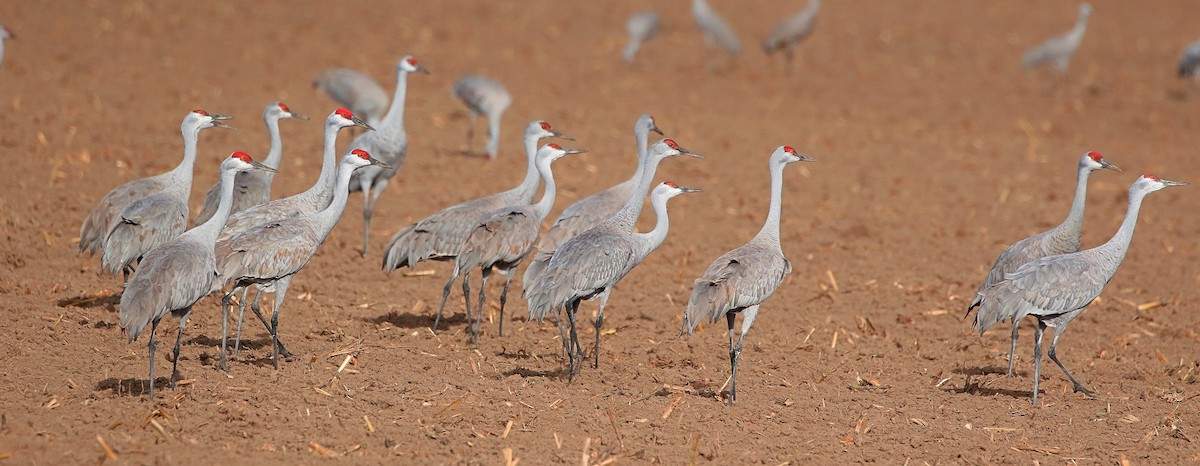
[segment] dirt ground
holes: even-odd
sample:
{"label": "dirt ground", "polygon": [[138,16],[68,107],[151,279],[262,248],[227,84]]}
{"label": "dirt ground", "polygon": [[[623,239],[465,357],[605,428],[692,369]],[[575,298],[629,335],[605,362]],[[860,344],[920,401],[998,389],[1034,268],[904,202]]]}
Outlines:
{"label": "dirt ground", "polygon": [[[1149,196],[1126,262],[1102,295],[1065,333],[1058,353],[1098,399],[1078,395],[1058,369],[1046,362],[1041,405],[1030,405],[1032,322],[1023,327],[1015,378],[1005,378],[1008,331],[975,334],[961,312],[996,255],[1010,243],[1061,222],[1072,198],[1076,158],[1097,149],[1126,172],[1093,174],[1084,237],[1085,248],[1107,240],[1125,213],[1127,187],[1142,172],[1196,183],[1200,87],[1174,76],[1178,50],[1196,37],[1194,1],[1096,2],[1090,30],[1066,77],[1020,69],[1022,50],[1072,26],[1077,3],[923,1],[825,2],[816,34],[798,50],[797,72],[791,77],[756,45],[777,17],[801,8],[802,1],[712,0],[743,39],[744,52],[734,67],[712,74],[686,1],[522,2],[107,2],[93,1],[0,3],[0,21],[16,33],[0,66],[0,146],[6,154],[0,176],[0,334],[0,459],[10,463],[319,463],[334,455],[365,463],[491,464],[624,463],[1147,464],[1200,463],[1198,360],[1200,195],[1195,185]],[[236,149],[264,157],[267,143],[259,116],[265,103],[279,99],[315,120],[282,122],[286,152],[274,190],[278,197],[305,190],[319,170],[320,121],[336,105],[309,85],[322,68],[342,66],[364,70],[391,90],[395,61],[410,52],[434,73],[410,78],[407,110],[410,158],[376,210],[371,252],[360,259],[361,199],[357,194],[316,260],[296,278],[282,312],[281,337],[298,356],[275,371],[268,336],[259,324],[248,324],[247,348],[226,373],[213,369],[220,339],[219,302],[198,303],[186,331],[179,371],[187,383],[146,401],[146,339],[129,344],[116,323],[121,279],[99,273],[99,259],[76,253],[81,220],[106,192],[122,182],[166,171],[180,160],[179,121],[192,108],[236,115],[237,131],[202,132],[191,206],[216,178],[217,161]],[[557,163],[561,207],[628,177],[633,170],[632,123],[649,111],[668,135],[708,158],[665,161],[657,177],[706,190],[672,202],[670,238],[618,286],[609,303],[598,371],[588,366],[568,385],[556,329],[525,321],[524,300],[512,298],[503,337],[496,336],[495,308],[478,348],[469,343],[456,290],[448,327],[436,336],[428,328],[451,264],[422,264],[418,276],[379,271],[381,249],[392,232],[445,206],[514,186],[524,170],[519,129],[532,118],[547,119],[591,153]],[[723,406],[728,364],[724,327],[706,327],[689,339],[676,336],[691,282],[720,254],[743,243],[761,227],[768,201],[767,155],[785,142],[818,160],[788,169],[784,188],[783,245],[795,271],[762,311],[743,352],[738,404]],[[466,113],[448,88],[463,73],[483,73],[504,81],[514,96],[497,162],[463,156]],[[647,7],[663,14],[664,28],[629,67],[619,60],[625,17]],[[165,319],[159,333],[159,368],[165,368],[177,320]]]}

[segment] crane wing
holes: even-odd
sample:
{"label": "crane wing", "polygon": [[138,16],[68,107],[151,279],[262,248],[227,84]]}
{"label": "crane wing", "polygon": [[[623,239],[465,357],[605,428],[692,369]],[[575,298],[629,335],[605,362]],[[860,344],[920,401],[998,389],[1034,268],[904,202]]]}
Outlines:
{"label": "crane wing", "polygon": [[790,262],[778,251],[755,245],[747,245],[727,253],[716,260],[700,279],[696,280],[684,315],[685,327],[690,333],[704,317],[714,323],[728,312],[741,309],[762,303],[776,291],[787,274],[791,272]]}
{"label": "crane wing", "polygon": [[171,240],[146,254],[122,294],[119,313],[122,328],[127,332],[130,341],[134,341],[150,321],[159,319],[170,311],[188,308],[208,293],[215,278],[215,264],[212,255],[204,244],[186,236]]}
{"label": "crane wing", "polygon": [[983,292],[980,306],[975,319],[975,326],[981,333],[997,322],[1019,320],[1027,315],[1052,316],[1084,308],[1098,296],[1111,276],[1105,269],[1096,265],[1083,252],[1037,259],[1022,266],[1015,272],[1006,275],[1004,280]]}

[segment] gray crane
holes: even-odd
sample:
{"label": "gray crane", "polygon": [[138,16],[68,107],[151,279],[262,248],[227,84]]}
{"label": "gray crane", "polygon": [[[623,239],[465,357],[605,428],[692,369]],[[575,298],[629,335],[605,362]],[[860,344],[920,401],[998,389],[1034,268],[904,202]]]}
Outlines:
{"label": "gray crane", "polygon": [[367,75],[351,69],[341,68],[334,68],[323,71],[313,82],[313,87],[324,92],[341,106],[346,107],[356,115],[361,115],[370,125],[379,125],[389,106],[389,95],[377,82]]}
{"label": "gray crane", "polygon": [[660,26],[661,22],[659,15],[653,11],[644,11],[635,13],[629,17],[626,23],[626,31],[629,39],[626,47],[624,48],[622,56],[624,60],[629,63],[633,63],[634,59],[642,44],[655,36]]}
{"label": "gray crane", "polygon": [[[382,264],[383,270],[387,272],[406,266],[411,268],[421,261],[430,260],[450,261],[456,257],[463,242],[480,215],[501,207],[531,203],[536,193],[540,178],[536,166],[537,143],[541,138],[554,137],[570,140],[574,139],[555,130],[546,121],[536,120],[529,123],[524,134],[524,143],[527,156],[527,172],[521,184],[507,191],[464,202],[433,214],[395,233],[386,248]],[[437,330],[438,319],[432,329]]]}
{"label": "gray crane", "polygon": [[221,176],[222,194],[218,210],[208,221],[164,243],[146,254],[121,296],[119,312],[120,324],[131,343],[150,325],[149,347],[149,400],[154,400],[155,331],[161,319],[169,313],[180,319],[177,340],[174,347],[174,361],[170,384],[173,388],[180,350],[181,338],[193,305],[208,294],[214,282],[218,280],[214,248],[217,235],[231,211],[235,174],[253,169],[268,171],[275,170],[253,160],[244,152],[236,152],[221,164]]}
{"label": "gray crane", "polygon": [[[336,140],[341,129],[355,126],[373,130],[371,126],[346,109],[338,108],[328,116],[324,125],[322,164],[320,174],[314,185],[304,192],[285,198],[275,200],[232,214],[227,221],[218,238],[218,243],[227,241],[231,238],[260,225],[277,222],[290,217],[317,212],[327,207],[334,195],[337,172],[337,155]],[[269,330],[270,326],[258,311],[258,301],[261,296],[261,290],[256,295],[253,307],[262,322]],[[240,346],[241,323],[243,315],[238,316],[238,337],[235,343],[235,356]],[[281,352],[286,356],[291,355],[281,343]],[[244,290],[241,302],[245,302],[246,294]]]}
{"label": "gray crane", "polygon": [[[238,174],[232,211],[235,213],[266,202],[270,200],[271,187],[274,174],[267,172],[252,171]],[[282,147],[279,125],[281,119],[299,119],[308,120],[309,117],[298,112],[292,112],[287,105],[281,102],[274,102],[267,105],[263,113],[263,119],[268,131],[270,142],[269,152],[263,163],[277,169],[281,161]],[[193,224],[197,225],[205,222],[214,213],[219,202],[220,182],[213,184],[205,194],[203,207]]]}
{"label": "gray crane", "polygon": [[[404,114],[408,74],[413,72],[430,73],[411,56],[404,56],[397,65],[397,82],[395,94],[388,112],[379,125],[378,130],[360,135],[351,142],[349,150],[363,149],[384,163],[380,165],[371,165],[355,171],[351,179],[350,192],[362,191],[364,200],[363,217],[364,221],[363,246],[360,255],[365,256],[368,248],[370,235],[370,225],[375,203],[406,159],[408,147],[407,135],[404,128]],[[391,167],[384,170],[383,165]]]}
{"label": "gray crane", "polygon": [[[1047,231],[1039,233],[1019,241],[1010,246],[998,256],[984,281],[979,287],[975,297],[967,309],[966,316],[981,304],[982,293],[1028,262],[1044,257],[1080,251],[1081,233],[1085,210],[1087,185],[1090,172],[1102,169],[1108,169],[1120,172],[1119,168],[1106,160],[1097,152],[1092,151],[1084,154],[1079,160],[1077,167],[1077,181],[1074,199],[1067,217],[1061,224]],[[1018,337],[1019,320],[1013,322],[1011,345],[1009,357],[1008,376],[1013,376],[1014,359]]]}
{"label": "gray crane", "polygon": [[9,40],[15,40],[17,36],[13,33],[6,27],[0,24],[0,63],[4,62],[3,61],[4,55],[4,41]]}
{"label": "gray crane", "polygon": [[[260,290],[255,299],[254,312],[262,318],[257,306],[262,291],[275,292],[275,302],[269,328],[273,342],[273,361],[276,369],[281,348],[278,336],[278,317],[291,280],[306,266],[339,220],[348,199],[350,178],[356,169],[377,164],[386,169],[386,163],[377,160],[361,149],[354,149],[341,161],[333,199],[326,208],[318,212],[301,214],[275,222],[261,224],[216,245],[216,270],[223,281],[234,285],[222,300],[222,341],[219,368],[226,369],[226,324],[231,298],[238,289],[255,285]],[[244,312],[245,300],[238,304]]]}
{"label": "gray crane", "polygon": [[496,80],[488,77],[471,75],[467,75],[460,78],[453,86],[453,94],[460,99],[469,110],[469,123],[467,135],[467,152],[470,153],[476,121],[479,114],[483,114],[488,119],[488,141],[485,148],[485,152],[489,159],[493,160],[497,157],[500,135],[502,116],[512,103],[512,97],[503,84]]}
{"label": "gray crane", "polygon": [[[782,250],[780,242],[780,223],[784,166],[797,162],[812,162],[811,158],[797,153],[791,146],[780,146],[771,155],[769,163],[771,186],[769,210],[764,225],[756,236],[744,245],[722,255],[712,263],[701,278],[695,280],[692,292],[683,316],[683,328],[690,335],[702,319],[715,324],[723,317],[727,320],[731,371],[731,382],[728,402],[731,406],[736,398],[736,377],[738,364],[744,338],[756,318],[760,305],[772,296],[792,269]],[[734,337],[735,320],[738,313],[743,313],[741,331],[735,346]]]}
{"label": "gray crane", "polygon": [[652,115],[642,114],[636,122],[634,129],[637,150],[636,169],[633,176],[621,183],[577,201],[565,209],[557,218],[548,232],[539,240],[538,249],[550,251],[554,250],[565,240],[612,217],[632,196],[642,176],[647,150],[649,131],[664,135],[656,125]]}
{"label": "gray crane", "polygon": [[776,51],[783,51],[786,69],[789,74],[793,71],[794,47],[808,37],[814,31],[821,0],[809,0],[807,8],[780,21],[764,41],[763,48],[765,53],[770,54]]}
{"label": "gray crane", "polygon": [[1184,186],[1185,182],[1164,180],[1152,175],[1143,175],[1130,186],[1127,213],[1116,234],[1106,243],[1098,247],[1078,252],[1041,258],[1025,264],[983,293],[973,326],[982,334],[995,323],[1005,320],[1018,321],[1032,314],[1036,319],[1032,404],[1037,404],[1041,366],[1041,340],[1046,327],[1054,327],[1054,334],[1048,352],[1049,358],[1059,366],[1073,384],[1073,390],[1091,396],[1095,395],[1075,379],[1056,356],[1056,346],[1068,323],[1084,311],[1111,279],[1127,253],[1133,235],[1142,201],[1149,193],[1173,186]]}
{"label": "gray crane", "polygon": [[527,300],[531,319],[542,321],[546,315],[561,308],[566,308],[571,330],[571,341],[564,340],[564,348],[570,362],[569,379],[574,377],[576,352],[579,348],[574,318],[580,300],[598,298],[599,308],[596,325],[595,367],[598,367],[599,334],[605,305],[613,286],[665,238],[666,228],[665,202],[667,198],[689,190],[660,186],[656,193],[660,199],[651,201],[659,220],[654,230],[648,234],[634,234],[633,228],[641,212],[645,197],[650,188],[658,163],[664,159],[680,155],[702,157],[683,148],[671,139],[664,139],[651,146],[644,164],[643,175],[634,194],[620,211],[608,220],[566,241],[555,251],[539,251],[540,264],[524,284],[524,295]]}
{"label": "gray crane", "polygon": [[1196,79],[1199,77],[1197,72],[1200,67],[1200,39],[1186,46],[1181,53],[1178,66],[1178,75],[1182,78],[1191,78]]}
{"label": "gray crane", "polygon": [[[725,51],[729,56],[735,58],[740,52],[740,44],[735,34],[726,21],[711,8],[705,0],[692,0],[692,12],[694,21],[702,33],[703,37],[708,48],[719,47]],[[716,70],[709,55],[707,65],[710,71]]]}
{"label": "gray crane", "polygon": [[1023,67],[1032,68],[1044,64],[1051,64],[1059,73],[1065,73],[1072,57],[1079,46],[1084,36],[1092,9],[1091,5],[1085,2],[1079,6],[1077,22],[1071,30],[1061,35],[1053,37],[1027,51],[1023,57]]}
{"label": "gray crane", "polygon": [[[503,335],[504,311],[511,279],[517,267],[533,248],[541,229],[541,225],[555,202],[556,188],[551,167],[553,161],[567,155],[586,152],[579,149],[565,149],[553,143],[544,146],[537,152],[536,159],[537,168],[545,185],[542,197],[537,203],[508,206],[493,210],[480,216],[462,244],[451,276],[444,289],[444,293],[437,314],[440,321],[451,286],[459,275],[463,274],[463,290],[468,326],[473,342],[477,343],[485,299],[486,283],[494,268],[506,277],[500,300],[500,315],[499,334]],[[482,271],[476,324],[472,326],[470,309],[468,279],[470,271],[477,267]]]}
{"label": "gray crane", "polygon": [[[121,270],[127,283],[132,268],[132,263],[152,247],[181,234],[187,226],[187,199],[190,189],[193,167],[196,156],[199,131],[213,127],[228,127],[220,121],[232,118],[224,115],[211,115],[203,110],[193,110],[182,120],[181,131],[184,142],[184,157],[180,164],[169,172],[129,182],[115,188],[106,194],[85,219],[80,232],[79,251],[94,255],[98,250],[102,251],[104,268],[114,274]],[[137,246],[129,245],[117,254],[110,255],[107,243],[113,230],[117,226],[140,234],[153,233],[153,240],[144,242],[139,240]],[[143,217],[147,209],[158,204],[164,193],[177,201],[182,197],[182,204],[170,203],[175,210],[170,217],[161,217],[148,220]],[[149,229],[139,228],[138,221],[158,221]],[[123,230],[116,240],[125,241],[127,236]]]}

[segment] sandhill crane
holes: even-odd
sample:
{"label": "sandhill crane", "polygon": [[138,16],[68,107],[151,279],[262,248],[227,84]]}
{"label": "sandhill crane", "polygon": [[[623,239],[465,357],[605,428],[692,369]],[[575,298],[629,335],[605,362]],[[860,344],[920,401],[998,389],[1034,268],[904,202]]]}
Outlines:
{"label": "sandhill crane", "polygon": [[801,11],[780,21],[763,43],[763,49],[765,53],[770,54],[776,51],[783,51],[787,72],[791,74],[793,67],[794,47],[808,37],[814,30],[821,0],[809,0],[807,7]]}
{"label": "sandhill crane", "polygon": [[174,347],[174,361],[170,384],[174,387],[174,377],[179,357],[181,338],[192,306],[210,292],[213,283],[217,280],[214,247],[217,235],[230,212],[235,174],[252,169],[274,171],[269,167],[254,161],[244,152],[236,152],[221,164],[221,176],[222,194],[217,212],[206,222],[164,243],[146,254],[121,296],[119,316],[122,330],[127,333],[129,342],[135,341],[149,323],[150,327],[149,347],[149,399],[154,400],[155,331],[160,320],[169,313],[180,318],[177,340]]}
{"label": "sandhill crane", "polygon": [[[458,204],[433,214],[395,233],[386,247],[382,265],[387,272],[406,266],[411,268],[419,262],[427,260],[453,260],[479,216],[497,208],[530,203],[536,193],[540,177],[536,167],[537,142],[542,138],[555,137],[570,140],[574,139],[555,130],[546,121],[536,120],[529,123],[524,134],[524,141],[527,158],[527,171],[521,184],[510,190]],[[438,328],[436,319],[433,329]]]}
{"label": "sandhill crane", "polygon": [[[218,238],[218,242],[224,242],[235,236],[262,224],[277,222],[289,217],[317,212],[327,207],[334,195],[337,172],[337,155],[336,140],[341,129],[355,126],[373,130],[371,126],[344,108],[339,108],[328,116],[324,125],[322,165],[318,179],[308,190],[292,196],[267,202],[230,215]],[[256,293],[256,298],[252,307],[259,319],[269,330],[269,325],[258,310],[258,299],[262,293]],[[235,343],[235,355],[240,345],[241,315],[238,317],[238,339]],[[281,343],[281,352],[286,356],[290,355]],[[245,302],[245,291],[241,301]]]}
{"label": "sandhill crane", "polygon": [[492,160],[496,159],[499,142],[502,116],[512,103],[512,97],[503,84],[496,80],[488,77],[467,75],[460,78],[453,86],[453,93],[469,108],[469,125],[467,135],[467,149],[470,153],[477,116],[482,113],[488,120],[488,140],[485,150],[486,155]]}
{"label": "sandhill crane", "polygon": [[[1074,199],[1067,217],[1061,224],[1049,230],[1024,239],[1013,244],[999,255],[983,282],[979,287],[975,297],[967,309],[967,314],[980,305],[983,292],[1002,280],[1008,274],[1016,271],[1024,264],[1043,257],[1076,252],[1080,250],[1081,230],[1084,218],[1087,186],[1090,173],[1095,170],[1108,169],[1120,172],[1118,167],[1105,160],[1101,154],[1093,151],[1085,153],[1079,160],[1077,167],[1077,181]],[[1013,322],[1011,346],[1009,358],[1008,376],[1012,377],[1018,333],[1019,320]]]}
{"label": "sandhill crane", "polygon": [[[104,252],[103,267],[114,274],[122,270],[126,282],[132,269],[130,264],[151,248],[183,232],[187,224],[187,199],[190,188],[199,132],[203,129],[214,127],[228,127],[220,121],[232,118],[224,115],[211,115],[203,110],[193,110],[182,120],[181,131],[184,142],[184,156],[180,164],[169,172],[129,182],[111,190],[88,215],[81,228],[79,250],[94,255],[97,250]],[[138,241],[138,247],[129,247],[120,252],[121,257],[110,256],[107,244],[116,222],[127,225],[131,231],[137,229],[138,234],[150,233],[154,235],[151,241]],[[150,207],[169,204],[176,210],[169,216],[146,220],[142,214]],[[165,193],[177,202],[157,204],[161,196],[149,201],[145,200]],[[122,217],[127,214],[131,216],[126,219],[134,222],[143,221],[153,222],[146,230],[133,223],[127,223]],[[116,241],[125,241],[127,237],[123,231]]]}
{"label": "sandhill crane", "polygon": [[[363,246],[360,255],[365,256],[368,248],[370,233],[370,225],[375,203],[406,159],[408,147],[407,135],[404,128],[404,113],[408,74],[413,72],[430,73],[411,56],[404,56],[397,65],[397,82],[395,94],[389,110],[376,131],[364,133],[353,140],[350,145],[350,150],[363,149],[384,163],[383,165],[371,165],[355,171],[350,183],[350,192],[362,191],[364,200],[363,217],[364,221]],[[385,165],[391,168],[384,169]]]}
{"label": "sandhill crane", "polygon": [[340,68],[333,68],[323,71],[313,82],[313,87],[324,92],[340,105],[347,108],[355,114],[360,115],[371,125],[378,125],[389,105],[389,97],[387,92],[374,80],[368,76],[352,69]]}
{"label": "sandhill crane", "polygon": [[0,63],[4,62],[3,61],[4,55],[4,41],[16,39],[16,35],[11,32],[6,26],[0,25]]}
{"label": "sandhill crane", "polygon": [[[586,152],[578,149],[565,149],[551,142],[537,151],[536,160],[537,169],[545,185],[542,198],[535,204],[524,204],[503,207],[486,213],[480,216],[465,239],[455,260],[455,267],[445,287],[437,317],[439,321],[452,285],[459,275],[463,273],[463,290],[468,326],[473,342],[477,343],[479,326],[482,321],[482,311],[485,300],[486,283],[494,267],[505,276],[505,284],[500,299],[500,317],[499,332],[502,337],[504,313],[509,286],[515,269],[531,250],[540,232],[542,223],[555,202],[556,188],[550,164],[562,156]],[[481,271],[481,281],[479,293],[478,320],[476,325],[471,324],[468,277],[471,270],[478,266]]]}
{"label": "sandhill crane", "polygon": [[1054,334],[1048,352],[1049,358],[1059,366],[1073,384],[1073,390],[1094,397],[1092,392],[1076,380],[1056,356],[1056,346],[1068,323],[1084,311],[1091,302],[1098,297],[1125,257],[1133,235],[1142,201],[1149,193],[1173,186],[1184,186],[1185,182],[1164,180],[1152,175],[1144,175],[1136,180],[1129,189],[1127,213],[1116,234],[1106,243],[1095,248],[1073,253],[1040,258],[1024,265],[984,292],[973,326],[982,333],[996,323],[1005,320],[1018,321],[1032,314],[1037,320],[1034,351],[1034,371],[1032,403],[1037,404],[1041,365],[1041,340],[1046,327],[1054,327]]}
{"label": "sandhill crane", "polygon": [[661,21],[659,15],[653,11],[645,11],[632,14],[626,22],[626,31],[629,39],[622,56],[625,61],[631,63],[633,62],[641,44],[653,38],[660,26]]}
{"label": "sandhill crane", "polygon": [[[735,58],[740,52],[740,44],[735,34],[723,18],[719,15],[707,4],[706,0],[693,0],[692,5],[693,18],[703,35],[706,45],[710,48],[719,46],[729,55]],[[707,57],[707,65],[711,71],[715,69],[710,57]]]}
{"label": "sandhill crane", "polygon": [[[232,211],[235,213],[266,202],[270,200],[271,186],[274,174],[267,172],[251,171],[239,174],[237,178]],[[308,121],[309,117],[298,112],[292,112],[287,105],[281,102],[274,102],[267,105],[263,113],[263,119],[268,131],[270,142],[269,152],[263,163],[268,166],[278,169],[282,153],[282,146],[279,125],[279,120],[295,118]],[[203,208],[193,223],[198,225],[206,221],[214,213],[219,202],[219,193],[220,187],[219,182],[213,184],[205,194]]]}
{"label": "sandhill crane", "polygon": [[635,139],[637,147],[636,169],[632,177],[621,183],[577,201],[565,209],[557,218],[551,228],[539,241],[538,250],[554,251],[564,241],[610,218],[625,205],[633,194],[642,176],[647,150],[649,132],[652,131],[662,135],[662,131],[657,127],[652,116],[644,113],[637,120],[634,127]]}
{"label": "sandhill crane", "polygon": [[1200,39],[1186,46],[1181,53],[1178,66],[1178,75],[1182,78],[1198,78],[1197,70],[1200,69]]}
{"label": "sandhill crane", "polygon": [[1053,37],[1035,47],[1028,50],[1023,57],[1023,67],[1030,68],[1048,63],[1053,65],[1056,70],[1061,73],[1066,72],[1071,58],[1079,46],[1085,33],[1088,20],[1093,8],[1087,3],[1082,3],[1079,8],[1077,22],[1071,30],[1061,35]]}
{"label": "sandhill crane", "polygon": [[[219,368],[226,369],[226,322],[231,298],[238,289],[256,285],[260,291],[275,291],[275,303],[269,328],[273,342],[273,360],[276,370],[281,349],[278,337],[278,317],[290,283],[294,276],[306,266],[341,217],[349,194],[348,188],[351,176],[356,169],[371,165],[379,165],[386,169],[387,165],[360,149],[355,149],[341,161],[332,202],[320,212],[301,214],[278,221],[259,225],[218,244],[216,248],[217,272],[223,281],[234,285],[222,300],[222,342]],[[244,310],[244,300],[238,304]]]}
{"label": "sandhill crane", "polygon": [[[575,336],[574,312],[580,300],[599,298],[599,312],[596,324],[597,337],[595,363],[598,368],[598,343],[604,308],[612,286],[645,257],[634,245],[658,244],[663,239],[634,233],[633,228],[641,211],[659,162],[672,156],[687,155],[698,158],[702,157],[683,148],[671,139],[664,139],[651,146],[644,162],[643,174],[635,192],[617,214],[598,225],[567,240],[555,251],[539,251],[539,262],[531,265],[533,271],[527,271],[524,292],[531,318],[540,321],[548,314],[566,307],[571,324],[572,340],[563,342],[570,361],[570,379],[574,376],[575,358],[572,346],[578,346]],[[665,225],[665,211],[661,212],[653,201],[659,221],[655,228]]]}
{"label": "sandhill crane", "polygon": [[[746,244],[722,255],[711,264],[702,277],[694,282],[692,293],[683,316],[683,327],[690,335],[702,319],[716,324],[723,316],[727,319],[731,370],[731,382],[728,402],[731,406],[736,398],[736,374],[744,337],[754,322],[760,305],[773,295],[791,269],[790,263],[784,256],[780,242],[780,222],[782,195],[783,172],[785,165],[813,159],[797,153],[791,146],[779,146],[770,157],[769,168],[771,179],[770,205],[765,223],[757,235]],[[734,339],[734,326],[737,313],[744,313],[740,335],[735,346]]]}

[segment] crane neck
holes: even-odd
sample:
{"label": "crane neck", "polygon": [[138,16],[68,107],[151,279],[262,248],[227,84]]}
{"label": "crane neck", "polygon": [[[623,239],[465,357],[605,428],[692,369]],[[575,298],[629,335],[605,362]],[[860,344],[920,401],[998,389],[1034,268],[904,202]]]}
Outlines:
{"label": "crane neck", "polygon": [[1089,15],[1082,12],[1081,11],[1078,17],[1077,22],[1070,32],[1070,36],[1075,40],[1079,40],[1085,32],[1086,30],[1089,18]]}
{"label": "crane neck", "polygon": [[323,139],[324,144],[322,165],[319,177],[315,184],[306,191],[303,195],[310,196],[320,196],[332,187],[336,181],[337,173],[337,158],[336,143],[337,137],[341,128],[337,125],[327,124],[325,128]]}
{"label": "crane neck", "polygon": [[639,127],[635,132],[635,139],[637,146],[637,156],[636,163],[637,167],[633,176],[630,180],[636,183],[640,180],[644,170],[644,163],[647,155],[648,137],[649,130],[643,127]]}
{"label": "crane neck", "polygon": [[[270,140],[270,145],[268,153],[263,163],[272,168],[278,169],[281,161],[282,149],[282,144],[279,126],[279,118],[275,118],[266,116],[264,122],[267,128]],[[266,172],[268,179],[273,178],[273,173]]]}
{"label": "crane neck", "polygon": [[547,217],[555,201],[556,195],[556,184],[554,180],[551,166],[553,159],[542,159],[537,161],[537,167],[545,186],[542,197],[534,206],[535,213],[539,224]]}
{"label": "crane neck", "polygon": [[1123,258],[1128,248],[1133,236],[1142,202],[1148,193],[1146,190],[1130,190],[1129,196],[1127,212],[1116,234],[1106,243],[1099,248],[1103,249],[1116,256],[1116,262],[1118,265]]}
{"label": "crane neck", "polygon": [[660,159],[656,157],[646,157],[639,165],[641,175],[636,188],[628,201],[612,219],[623,229],[632,229],[642,211],[646,197],[650,190],[656,171]]}
{"label": "crane neck", "polygon": [[201,129],[199,126],[189,126],[185,125],[181,130],[184,143],[184,155],[180,164],[175,168],[171,172],[175,182],[173,186],[185,193],[190,193],[195,161],[197,157],[198,136]]}
{"label": "crane neck", "polygon": [[768,241],[778,245],[780,241],[780,234],[782,191],[784,164],[772,161],[770,169],[771,182],[770,203],[767,217],[762,228],[755,238],[757,240]]}
{"label": "crane neck", "polygon": [[488,113],[489,133],[489,138],[485,149],[488,155],[493,158],[497,155],[501,129],[500,125],[502,113],[493,115],[493,114]]}
{"label": "crane neck", "polygon": [[810,16],[818,10],[820,5],[820,0],[810,0],[806,9],[806,16]]}
{"label": "crane neck", "polygon": [[347,164],[342,164],[337,171],[336,185],[334,188],[332,201],[325,209],[315,214],[316,224],[321,232],[321,238],[327,236],[332,230],[340,218],[346,206],[349,195],[349,184],[354,171],[357,167]]}
{"label": "crane neck", "polygon": [[635,234],[635,238],[641,248],[641,258],[646,257],[660,245],[665,239],[669,230],[669,220],[667,208],[668,200],[668,196],[655,196],[651,198],[651,205],[656,217],[656,222],[654,227],[650,232]]}
{"label": "crane neck", "polygon": [[397,76],[397,82],[394,96],[388,111],[380,124],[378,130],[386,132],[397,131],[404,132],[403,124],[407,86],[407,78],[409,74],[407,70],[398,67]]}
{"label": "crane neck", "polygon": [[1063,223],[1059,225],[1058,229],[1072,233],[1076,236],[1080,234],[1084,218],[1086,201],[1087,185],[1091,170],[1087,167],[1081,165],[1078,169],[1077,176],[1077,183],[1074,198],[1072,202],[1070,210],[1066,219]]}
{"label": "crane neck", "polygon": [[517,193],[519,197],[519,204],[527,204],[531,203],[539,184],[540,177],[536,161],[537,146],[538,138],[534,135],[526,135],[525,140],[525,148],[527,156],[527,172],[522,182],[512,191]]}
{"label": "crane neck", "polygon": [[215,244],[219,234],[226,223],[232,209],[233,199],[233,192],[236,184],[234,179],[241,172],[231,169],[221,171],[220,180],[220,195],[217,210],[207,221],[188,232],[192,236],[198,237],[204,244]]}

